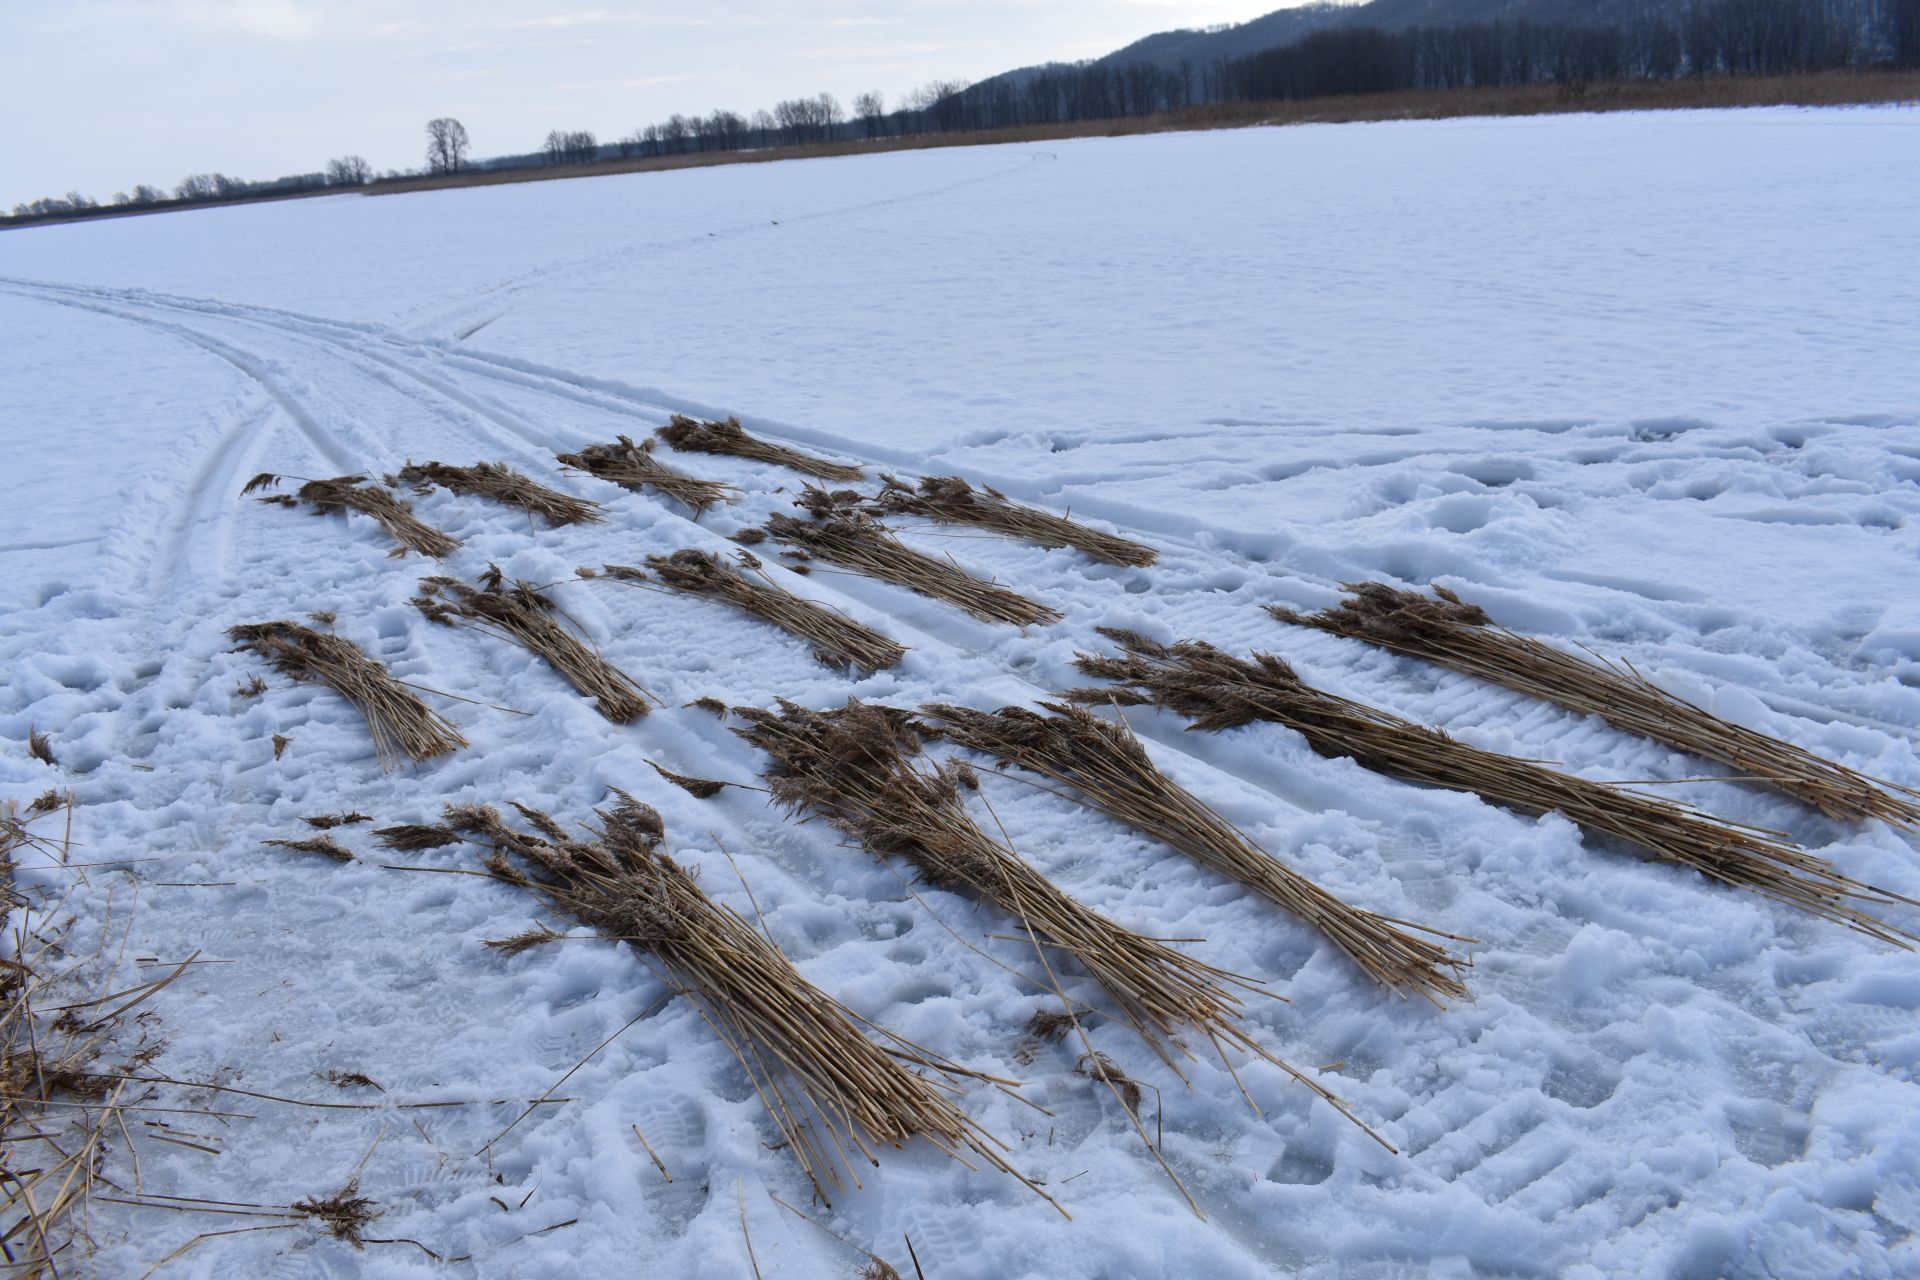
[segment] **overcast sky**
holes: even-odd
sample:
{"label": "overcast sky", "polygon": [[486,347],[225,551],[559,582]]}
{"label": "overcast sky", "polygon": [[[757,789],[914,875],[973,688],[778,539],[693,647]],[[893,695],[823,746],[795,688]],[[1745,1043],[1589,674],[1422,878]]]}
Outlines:
{"label": "overcast sky", "polygon": [[725,107],[748,113],[781,98],[831,91],[845,105],[858,92],[877,88],[889,100],[933,78],[977,79],[1027,63],[1095,57],[1157,30],[1244,20],[1300,0],[699,0],[671,3],[505,0],[0,0],[0,206],[75,189],[102,201],[143,181],[169,190],[191,172],[218,171],[253,180],[321,169],[333,155],[361,154],[378,170],[422,164],[425,120],[448,113],[466,123],[477,156],[536,150],[550,128],[591,129],[606,142],[677,111],[692,114]]}

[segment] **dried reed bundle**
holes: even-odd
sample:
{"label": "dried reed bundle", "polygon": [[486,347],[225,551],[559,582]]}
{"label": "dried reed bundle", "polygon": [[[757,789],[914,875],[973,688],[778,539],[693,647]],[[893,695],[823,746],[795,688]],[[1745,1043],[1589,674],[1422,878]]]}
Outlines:
{"label": "dried reed bundle", "polygon": [[655,434],[677,450],[736,456],[783,466],[829,481],[848,483],[865,479],[861,467],[826,460],[752,436],[744,431],[736,416],[720,421],[701,421],[675,413],[667,426],[658,430]]}
{"label": "dried reed bundle", "polygon": [[1842,875],[1827,861],[1755,829],[1715,820],[1693,809],[1466,745],[1436,730],[1307,686],[1284,660],[1263,653],[1242,661],[1199,641],[1164,646],[1132,633],[1103,627],[1100,632],[1123,646],[1125,657],[1078,656],[1077,665],[1087,674],[1120,682],[1127,688],[1080,690],[1066,696],[1072,701],[1157,705],[1194,719],[1193,729],[1216,730],[1265,719],[1295,728],[1322,756],[1351,758],[1367,768],[1477,795],[1526,812],[1558,811],[1585,828],[1633,843],[1663,859],[1687,865],[1716,880],[1743,887],[1908,950],[1915,939],[1863,910],[1858,904],[1907,901]]}
{"label": "dried reed bundle", "polygon": [[[452,806],[445,812],[449,829],[492,846],[485,865],[495,877],[528,890],[583,924],[654,954],[738,1059],[823,1200],[843,1169],[857,1188],[856,1155],[877,1166],[875,1146],[903,1146],[916,1135],[963,1162],[967,1151],[1033,1187],[1005,1159],[1005,1146],[977,1126],[936,1085],[961,1077],[983,1078],[884,1031],[887,1048],[861,1034],[858,1017],[807,981],[774,945],[734,912],[709,898],[679,864],[661,850],[664,832],[657,812],[618,792],[618,803],[597,813],[602,826],[588,838],[571,836],[543,812],[515,805],[534,833],[511,829],[491,806]],[[939,1081],[917,1075],[908,1064],[938,1073]]]}
{"label": "dried reed bundle", "polygon": [[599,522],[605,519],[605,510],[600,504],[548,488],[503,463],[481,462],[472,466],[455,466],[432,461],[421,464],[408,463],[389,483],[407,483],[423,493],[436,485],[456,494],[478,496],[540,516],[554,526]]}
{"label": "dried reed bundle", "polygon": [[294,680],[327,684],[357,707],[367,721],[383,768],[390,769],[397,751],[418,763],[468,745],[455,726],[396,681],[383,666],[346,639],[285,620],[235,626],[227,634]]}
{"label": "dried reed bundle", "polygon": [[[354,511],[374,519],[390,537],[403,545],[390,554],[399,559],[407,548],[434,558],[445,557],[461,545],[458,540],[412,516],[410,507],[385,489],[372,485],[366,475],[350,475],[327,479],[307,480],[294,495],[274,494],[259,501],[288,506],[306,504],[322,515],[338,511]],[[263,473],[253,478],[242,490],[243,495],[276,486],[282,478],[274,473]]]}
{"label": "dried reed bundle", "polygon": [[[718,600],[782,629],[808,643],[819,660],[831,666],[854,665],[871,672],[893,666],[903,659],[907,649],[881,634],[818,603],[798,597],[776,585],[763,571],[751,578],[706,552],[688,549],[665,556],[650,556],[647,562],[665,586],[678,591]],[[639,569],[608,564],[603,571],[609,578],[635,580],[646,577]],[[762,562],[745,551],[737,553],[740,565],[757,572]]]}
{"label": "dried reed bundle", "polygon": [[1830,817],[1850,821],[1877,818],[1911,830],[1920,827],[1920,792],[1886,784],[1781,740],[1726,721],[1655,686],[1630,665],[1578,656],[1496,626],[1483,610],[1436,586],[1434,599],[1379,583],[1348,584],[1353,596],[1337,607],[1307,617],[1274,605],[1267,608],[1276,619],[1363,640],[1436,663],[1581,713],[1601,716],[1617,728],[1729,766],[1744,779],[1768,783]]}
{"label": "dried reed bundle", "polygon": [[[1402,922],[1350,906],[1261,850],[1212,809],[1159,770],[1125,723],[1108,722],[1079,707],[1043,702],[1047,716],[1013,705],[993,714],[945,704],[924,708],[954,741],[1074,788],[1086,803],[1166,843],[1205,866],[1245,886],[1320,930],[1374,979],[1390,987],[1427,996],[1435,1001],[1466,996],[1466,988],[1454,975],[1465,965],[1437,943],[1405,933]],[[1406,926],[1437,937],[1466,940],[1415,925]]]}
{"label": "dried reed bundle", "polygon": [[974,578],[950,561],[937,559],[903,545],[889,530],[848,501],[850,493],[832,494],[809,485],[797,502],[817,516],[812,522],[777,513],[770,517],[764,530],[775,539],[799,549],[805,556],[835,564],[955,605],[979,619],[1021,626],[1059,621],[1063,614],[1009,590]]}
{"label": "dried reed bundle", "polygon": [[559,609],[529,581],[507,582],[498,567],[490,565],[477,588],[449,577],[437,576],[421,580],[422,593],[413,602],[430,620],[445,625],[464,625],[515,644],[541,657],[580,692],[594,700],[601,714],[614,723],[627,723],[645,716],[649,712],[648,695],[621,671],[560,625],[553,616]]}
{"label": "dried reed bundle", "polygon": [[653,440],[649,439],[638,444],[625,435],[619,435],[616,442],[591,445],[573,453],[556,454],[558,462],[639,493],[649,486],[683,503],[693,511],[696,517],[709,507],[727,499],[736,490],[724,483],[691,477],[667,467],[652,456]]}
{"label": "dried reed bundle", "polygon": [[1063,516],[1014,502],[989,486],[974,487],[961,477],[921,477],[917,490],[892,476],[883,476],[883,485],[875,504],[887,513],[925,517],[942,523],[971,525],[1046,547],[1070,547],[1104,563],[1143,567],[1157,562],[1157,551],[1128,539],[1089,528]]}
{"label": "dried reed bundle", "polygon": [[1233,986],[1259,990],[1257,983],[1183,955],[1165,944],[1124,928],[1069,896],[1009,848],[985,835],[967,814],[960,793],[978,782],[964,764],[930,767],[915,762],[922,746],[920,728],[911,713],[850,700],[841,711],[814,712],[782,699],[779,714],[755,708],[735,708],[748,725],[734,732],[774,757],[766,776],[775,801],[791,811],[813,811],[881,857],[900,855],[926,883],[986,900],[1020,921],[1037,941],[1073,957],[1100,984],[1127,1021],[1177,1074],[1179,1069],[1170,1052],[1181,1027],[1197,1029],[1222,1053],[1231,1044],[1276,1064],[1353,1119],[1340,1099],[1263,1049],[1240,1027],[1241,1001]]}

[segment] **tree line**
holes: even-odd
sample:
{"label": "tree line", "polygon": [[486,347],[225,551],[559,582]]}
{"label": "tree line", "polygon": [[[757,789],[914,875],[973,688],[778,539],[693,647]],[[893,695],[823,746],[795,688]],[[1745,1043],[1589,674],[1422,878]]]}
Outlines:
{"label": "tree line", "polygon": [[[1920,68],[1920,0],[1696,0],[1687,6],[1645,6],[1629,20],[1603,25],[1512,20],[1390,30],[1362,25],[1322,29],[1295,43],[1200,66],[1185,62],[1170,68],[1146,62],[1055,65],[974,85],[939,79],[910,92],[889,110],[880,92],[858,93],[848,111],[831,93],[785,100],[747,116],[724,108],[705,116],[674,115],[602,147],[593,131],[552,130],[540,151],[482,162],[489,169],[535,164],[588,164],[610,157],[659,157],[1101,120],[1161,113],[1198,105],[1405,91],[1557,84],[1575,95],[1598,83],[1690,77],[1771,75],[1879,66]],[[253,182],[217,173],[190,174],[169,192],[144,183],[115,194],[111,207],[134,208],[298,194],[405,179],[418,171],[376,175],[364,157],[336,157],[321,171]],[[447,176],[473,167],[469,134],[459,120],[443,116],[427,123],[426,173]],[[13,206],[14,217],[83,214],[102,206],[76,191]]]}

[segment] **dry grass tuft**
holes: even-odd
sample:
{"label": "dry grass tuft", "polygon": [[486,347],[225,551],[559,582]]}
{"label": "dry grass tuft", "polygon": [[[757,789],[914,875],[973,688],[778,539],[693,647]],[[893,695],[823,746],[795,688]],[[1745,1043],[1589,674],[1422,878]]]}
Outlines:
{"label": "dry grass tuft", "polygon": [[373,820],[371,815],[354,811],[305,817],[301,820],[312,827],[322,830],[331,830],[341,826],[365,823]]}
{"label": "dry grass tuft", "polygon": [[459,495],[473,495],[538,515],[554,526],[599,522],[605,519],[605,508],[595,502],[568,495],[542,485],[503,463],[482,462],[471,466],[454,466],[433,461],[421,464],[408,463],[395,477],[388,477],[389,484],[410,484],[423,493],[437,486]]}
{"label": "dry grass tuft", "polygon": [[735,708],[749,727],[734,731],[773,757],[767,776],[775,801],[790,810],[816,813],[881,857],[900,856],[910,863],[924,882],[986,900],[1018,920],[1040,947],[1070,955],[1100,984],[1126,1020],[1175,1071],[1176,1035],[1185,1028],[1199,1031],[1220,1051],[1229,1043],[1276,1064],[1351,1117],[1338,1099],[1262,1049],[1239,1025],[1240,999],[1232,987],[1258,990],[1257,984],[1184,955],[1165,944],[1122,927],[1070,897],[1010,849],[985,835],[966,812],[960,795],[966,781],[952,768],[919,764],[923,735],[914,717],[906,712],[850,700],[842,710],[817,713],[782,700],[778,714],[754,708]]}
{"label": "dry grass tuft", "polygon": [[[370,484],[366,475],[353,475],[306,481],[294,495],[272,495],[259,501],[289,506],[307,504],[319,515],[352,510],[375,520],[389,536],[403,545],[391,554],[398,558],[408,549],[430,557],[445,557],[461,545],[457,539],[424,523],[412,515],[410,507],[387,490]],[[272,473],[261,473],[242,490],[243,495],[276,486],[282,478]]]}
{"label": "dry grass tuft", "polygon": [[556,454],[557,460],[563,464],[639,493],[649,486],[689,507],[697,517],[710,507],[728,499],[737,490],[724,483],[689,476],[665,466],[652,456],[653,441],[649,439],[638,444],[621,434],[615,443],[590,445],[574,453]]}
{"label": "dry grass tuft", "polygon": [[281,760],[286,750],[293,741],[292,737],[276,733],[271,736],[273,758],[276,762]]}
{"label": "dry grass tuft", "polygon": [[30,755],[48,766],[57,767],[57,762],[48,736],[30,725],[28,742]]}
{"label": "dry grass tuft", "polygon": [[673,772],[652,761],[648,761],[649,766],[661,777],[672,784],[700,799],[706,799],[718,794],[727,786],[732,784],[721,781],[700,778]]}
{"label": "dry grass tuft", "polygon": [[1142,1098],[1141,1084],[1129,1077],[1109,1056],[1097,1050],[1080,1055],[1075,1068],[1076,1073],[1096,1082],[1107,1084],[1117,1092],[1129,1112],[1138,1114]]}
{"label": "dry grass tuft", "polygon": [[537,925],[521,933],[502,939],[484,940],[483,945],[496,951],[503,956],[510,957],[563,938],[567,935],[544,926]]}
{"label": "dry grass tuft", "polygon": [[846,1173],[858,1187],[855,1158],[877,1164],[873,1145],[903,1146],[917,1135],[958,1159],[967,1151],[1017,1178],[998,1144],[910,1065],[951,1077],[974,1075],[888,1033],[885,1049],[862,1034],[855,1016],[800,975],[773,944],[732,911],[707,897],[686,870],[661,850],[665,832],[656,811],[617,792],[617,804],[598,812],[600,829],[588,836],[569,836],[551,817],[517,805],[534,834],[509,827],[491,806],[457,806],[447,809],[449,827],[493,847],[486,864],[496,877],[532,892],[566,915],[602,933],[653,953],[737,1057],[821,1197]]}
{"label": "dry grass tuft", "polygon": [[811,521],[776,513],[769,518],[764,530],[775,539],[799,550],[801,559],[819,559],[957,606],[981,620],[1021,626],[1059,622],[1063,614],[1010,590],[977,579],[948,560],[937,559],[903,545],[886,527],[858,508],[859,495],[844,491],[835,495],[809,485],[798,502],[817,516]]}
{"label": "dry grass tuft", "polygon": [[254,674],[235,688],[235,696],[245,698],[257,697],[267,692],[269,686],[258,674]]}
{"label": "dry grass tuft", "polygon": [[[819,660],[831,666],[856,666],[870,673],[899,664],[907,649],[878,632],[818,603],[798,597],[775,584],[760,568],[760,561],[747,552],[738,553],[741,565],[752,577],[708,553],[690,549],[648,558],[648,564],[664,585],[673,590],[716,600],[773,625],[805,641]],[[609,577],[626,577],[639,571],[611,564],[605,568]]]}
{"label": "dry grass tuft", "polygon": [[428,850],[459,842],[459,837],[443,827],[418,824],[400,824],[376,829],[371,833],[383,846],[396,851],[411,852]]}
{"label": "dry grass tuft", "polygon": [[1494,625],[1485,612],[1437,586],[1434,599],[1379,583],[1356,583],[1346,587],[1353,595],[1339,606],[1307,617],[1274,605],[1267,608],[1276,619],[1366,641],[1474,676],[1583,714],[1599,715],[1617,728],[1726,765],[1747,780],[1767,783],[1830,817],[1851,822],[1877,818],[1909,830],[1920,828],[1920,792],[1884,783],[1781,740],[1726,721],[1655,686],[1629,664],[1578,656]]}
{"label": "dry grass tuft", "polygon": [[349,863],[355,860],[354,855],[330,836],[320,835],[302,840],[275,839],[262,840],[263,844],[301,853],[322,856],[339,863]]}
{"label": "dry grass tuft", "polygon": [[[227,634],[295,680],[326,684],[356,706],[367,720],[383,768],[391,768],[397,752],[418,763],[468,745],[453,724],[435,712],[391,676],[384,667],[346,639],[285,620],[232,627]],[[275,760],[279,759],[288,740],[275,734]]]}
{"label": "dry grass tuft", "polygon": [[1298,730],[1316,752],[1332,758],[1349,757],[1369,769],[1469,793],[1530,813],[1557,811],[1589,830],[1624,840],[1725,883],[1736,885],[1909,950],[1916,939],[1865,911],[1859,904],[1906,901],[1842,875],[1829,861],[1773,838],[1773,833],[1722,822],[1687,807],[1465,745],[1436,730],[1305,685],[1284,660],[1262,653],[1243,661],[1198,641],[1166,646],[1125,631],[1102,628],[1102,634],[1124,646],[1124,657],[1078,656],[1083,673],[1119,682],[1124,688],[1083,690],[1067,696],[1076,701],[1158,705],[1193,719],[1195,729],[1218,730],[1265,719]]}
{"label": "dry grass tuft", "polygon": [[627,723],[644,717],[650,709],[647,694],[625,674],[567,630],[554,618],[560,611],[551,599],[526,580],[507,583],[497,566],[490,566],[477,588],[448,577],[437,576],[421,580],[422,594],[413,601],[431,621],[447,625],[464,625],[519,646],[541,657],[583,695],[593,699],[602,715],[614,723]]}
{"label": "dry grass tuft", "polygon": [[864,480],[864,473],[860,467],[827,460],[757,438],[745,432],[737,418],[731,417],[723,421],[701,421],[675,413],[667,427],[658,430],[655,434],[677,450],[737,456],[787,467],[828,481],[848,483]]}
{"label": "dry grass tuft", "polygon": [[364,1229],[381,1215],[370,1198],[359,1195],[357,1181],[350,1180],[341,1190],[326,1198],[314,1197],[289,1205],[292,1212],[309,1218],[325,1228],[329,1233],[361,1250],[365,1246]]}
{"label": "dry grass tuft", "polygon": [[[926,708],[954,741],[1074,788],[1087,804],[1183,852],[1201,864],[1241,884],[1317,928],[1379,983],[1439,1000],[1464,998],[1467,990],[1455,975],[1465,965],[1437,943],[1405,932],[1402,922],[1350,906],[1259,849],[1221,816],[1159,770],[1125,722],[1111,723],[1079,707],[1046,703],[1047,716],[1017,706],[990,713],[944,704]],[[1437,937],[1454,937],[1408,925]]]}
{"label": "dry grass tuft", "polygon": [[1042,546],[1073,548],[1096,560],[1115,565],[1142,567],[1153,565],[1159,556],[1155,550],[1120,536],[1091,529],[1066,517],[1015,502],[987,485],[975,488],[961,477],[921,477],[917,490],[892,476],[882,476],[884,484],[875,504],[886,513],[923,517],[943,523],[971,525]]}
{"label": "dry grass tuft", "polygon": [[684,705],[705,710],[719,717],[724,718],[730,713],[730,709],[725,702],[720,699],[710,696],[701,696]]}
{"label": "dry grass tuft", "polygon": [[56,789],[50,788],[32,801],[28,806],[26,812],[29,817],[40,816],[58,809],[70,802],[69,796]]}
{"label": "dry grass tuft", "polygon": [[364,1073],[330,1069],[320,1074],[320,1078],[337,1089],[368,1088],[384,1093],[386,1089]]}

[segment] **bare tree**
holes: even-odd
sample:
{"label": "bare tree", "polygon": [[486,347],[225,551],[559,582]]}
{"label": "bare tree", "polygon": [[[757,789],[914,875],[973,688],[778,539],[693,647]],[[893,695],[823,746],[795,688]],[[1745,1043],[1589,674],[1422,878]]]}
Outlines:
{"label": "bare tree", "polygon": [[183,200],[209,199],[219,193],[215,174],[193,174],[182,180],[175,190],[176,197]]}
{"label": "bare tree", "polygon": [[367,184],[371,177],[371,169],[369,163],[357,154],[332,159],[326,169],[326,182],[332,186],[355,186]]}
{"label": "bare tree", "polygon": [[132,204],[148,204],[157,203],[167,198],[165,192],[151,185],[142,183],[135,186],[131,193]]}
{"label": "bare tree", "polygon": [[877,90],[858,94],[853,101],[853,113],[865,126],[865,135],[870,141],[879,135],[885,115],[884,99]]}
{"label": "bare tree", "polygon": [[470,144],[468,133],[459,120],[449,117],[432,119],[426,126],[429,141],[427,156],[430,172],[438,174],[457,173],[465,162]]}

